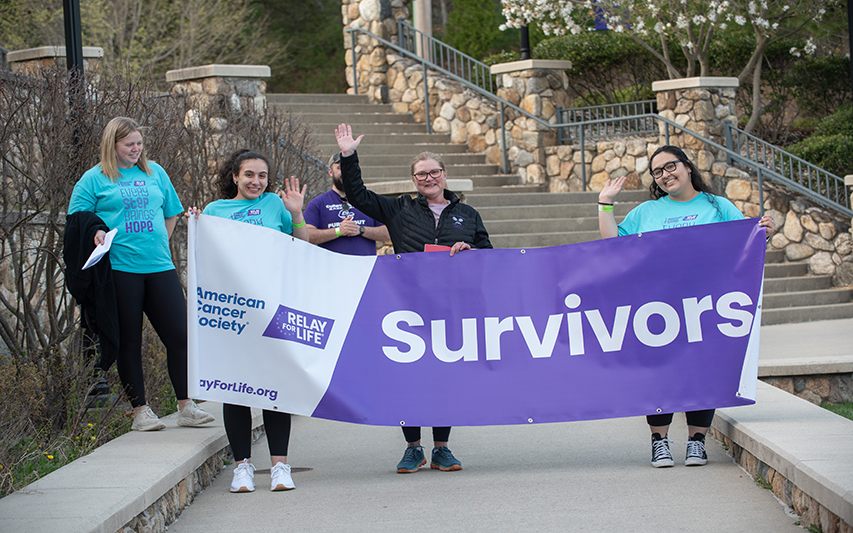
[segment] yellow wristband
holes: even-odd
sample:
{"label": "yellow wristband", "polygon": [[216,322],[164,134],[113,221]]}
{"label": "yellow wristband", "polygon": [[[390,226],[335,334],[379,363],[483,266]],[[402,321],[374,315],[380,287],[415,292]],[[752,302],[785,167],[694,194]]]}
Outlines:
{"label": "yellow wristband", "polygon": [[337,237],[341,237],[341,234],[340,227],[336,227],[335,230],[335,234],[336,232]]}
{"label": "yellow wristband", "polygon": [[599,208],[599,212],[611,212],[613,211],[613,207],[612,205],[608,206],[604,205],[599,205],[598,208]]}
{"label": "yellow wristband", "polygon": [[303,219],[304,220],[300,223],[296,224],[297,223],[292,224],[293,228],[296,229],[303,227],[306,225],[306,221]]}

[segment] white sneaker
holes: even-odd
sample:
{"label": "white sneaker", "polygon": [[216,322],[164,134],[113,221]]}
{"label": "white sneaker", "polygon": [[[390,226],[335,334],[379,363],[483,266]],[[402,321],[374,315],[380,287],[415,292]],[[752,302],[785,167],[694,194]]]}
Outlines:
{"label": "white sneaker", "polygon": [[271,468],[271,491],[276,491],[291,490],[295,488],[291,475],[291,465],[278,462]]}
{"label": "white sneaker", "polygon": [[180,426],[184,426],[193,427],[205,424],[214,421],[214,417],[197,406],[197,404],[190,398],[179,412],[177,423]]}
{"label": "white sneaker", "polygon": [[238,466],[234,469],[230,492],[234,493],[245,492],[253,492],[255,488],[253,479],[255,467],[246,459],[236,465]]}
{"label": "white sneaker", "polygon": [[165,425],[150,408],[146,405],[134,415],[132,426],[132,430],[139,431],[155,431],[163,429],[166,427]]}

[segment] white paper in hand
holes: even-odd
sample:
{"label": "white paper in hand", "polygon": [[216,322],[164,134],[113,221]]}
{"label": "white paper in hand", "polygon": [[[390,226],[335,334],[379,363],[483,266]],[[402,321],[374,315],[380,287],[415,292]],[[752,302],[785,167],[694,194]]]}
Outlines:
{"label": "white paper in hand", "polygon": [[89,268],[99,262],[99,261],[110,249],[112,241],[117,232],[117,229],[113,229],[106,233],[103,244],[96,246],[92,253],[82,268],[84,270]]}

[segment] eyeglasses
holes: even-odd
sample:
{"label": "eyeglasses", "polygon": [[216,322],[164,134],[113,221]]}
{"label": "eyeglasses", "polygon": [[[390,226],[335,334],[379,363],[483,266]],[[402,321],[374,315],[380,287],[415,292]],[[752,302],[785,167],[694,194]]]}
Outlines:
{"label": "eyeglasses", "polygon": [[423,172],[425,171],[415,173],[414,176],[417,181],[425,181],[429,177],[434,179],[438,179],[445,170],[441,168],[436,168],[438,169],[433,169],[427,172]]}
{"label": "eyeglasses", "polygon": [[656,179],[662,177],[664,171],[671,173],[675,171],[677,167],[677,163],[682,162],[680,159],[677,159],[666,163],[661,167],[651,170],[651,175]]}

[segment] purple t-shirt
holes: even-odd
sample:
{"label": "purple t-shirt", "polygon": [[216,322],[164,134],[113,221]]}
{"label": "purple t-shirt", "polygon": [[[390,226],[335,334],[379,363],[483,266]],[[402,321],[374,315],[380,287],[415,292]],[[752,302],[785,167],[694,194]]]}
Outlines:
{"label": "purple t-shirt", "polygon": [[[340,226],[342,220],[351,216],[359,226],[374,227],[382,225],[350,205],[348,211],[344,206],[340,196],[332,189],[323,194],[316,197],[309,203],[304,212],[305,222],[319,229],[335,228]],[[360,236],[342,236],[318,245],[334,252],[350,255],[376,255],[376,242]]]}

